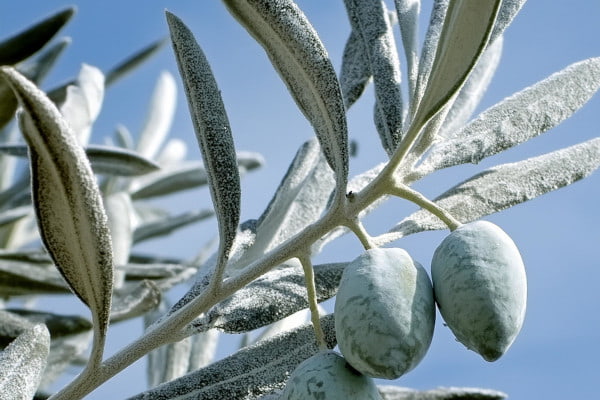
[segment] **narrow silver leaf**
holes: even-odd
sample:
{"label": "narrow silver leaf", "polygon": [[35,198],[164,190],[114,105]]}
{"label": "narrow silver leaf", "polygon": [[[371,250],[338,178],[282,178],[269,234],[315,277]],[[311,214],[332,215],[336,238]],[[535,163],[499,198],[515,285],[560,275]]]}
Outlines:
{"label": "narrow silver leaf", "polygon": [[57,266],[73,290],[92,311],[96,333],[96,357],[100,358],[107,328],[111,301],[113,266],[110,233],[99,190],[83,148],[79,146],[74,135],[54,105],[43,92],[10,67],[1,67],[0,75],[10,83],[24,110],[21,120],[22,131],[29,146],[32,176],[32,191],[38,224],[42,240]]}
{"label": "narrow silver leaf", "polygon": [[175,80],[169,72],[163,71],[159,77],[153,92],[151,99],[147,117],[137,145],[137,151],[143,156],[150,159],[154,159],[168,134],[175,111],[177,94]]}
{"label": "narrow silver leaf", "polygon": [[192,347],[190,353],[190,358],[188,368],[188,372],[191,372],[207,366],[213,362],[216,352],[220,334],[216,329],[206,331],[196,334],[190,337],[192,342]]}
{"label": "narrow silver leaf", "polygon": [[502,0],[502,2],[497,18],[495,25],[490,37],[490,44],[503,34],[504,31],[512,22],[514,18],[523,6],[526,0]]}
{"label": "narrow silver leaf", "polygon": [[69,293],[69,287],[53,265],[49,264],[41,265],[32,263],[6,260],[0,260],[0,295],[5,296],[17,296],[47,294],[62,294]]}
{"label": "narrow silver leaf", "polygon": [[0,364],[2,367],[0,370],[0,398],[8,400],[27,400],[33,397],[40,383],[44,369],[46,365],[50,344],[50,335],[47,328],[41,324],[37,324],[26,330],[21,334],[0,353]]}
{"label": "narrow silver leaf", "polygon": [[[130,251],[133,244],[134,215],[134,211],[131,199],[128,193],[124,192],[117,192],[109,195],[104,199],[106,212],[108,219],[109,228],[113,245],[113,263],[117,266],[126,264],[129,260]],[[119,270],[115,270],[115,287],[120,287],[123,283],[123,278],[119,272]]]}
{"label": "narrow silver leaf", "polygon": [[115,290],[111,312],[111,322],[117,322],[137,317],[145,314],[151,310],[155,309],[159,305],[162,298],[162,293],[155,283],[148,280],[144,280],[137,285],[128,287],[119,290]]}
{"label": "narrow silver leaf", "polygon": [[[193,322],[194,328],[203,331],[209,328],[216,328],[228,333],[238,333],[247,332],[271,324],[308,307],[304,275],[300,265],[291,261],[269,272],[240,290],[224,301],[215,306],[204,316]],[[314,266],[315,281],[318,301],[324,301],[334,296],[337,290],[342,273],[347,263],[333,263]]]}
{"label": "narrow silver leaf", "polygon": [[163,218],[139,225],[135,229],[133,233],[133,242],[136,243],[149,239],[170,234],[176,230],[187,226],[193,223],[204,220],[213,216],[214,212],[211,210],[202,210],[200,211],[193,211],[173,216],[170,215]]}
{"label": "narrow silver leaf", "polygon": [[[163,292],[169,290],[176,285],[187,281],[195,275],[197,271],[197,266],[185,264],[177,260],[138,260],[144,263],[140,264],[129,263],[122,268],[125,272],[127,281],[134,281],[147,280],[151,281],[153,285],[145,285],[148,286],[155,286]],[[145,292],[150,297],[150,292],[154,288],[148,287]],[[137,259],[132,255],[131,259]]]}
{"label": "narrow silver leaf", "polygon": [[[155,387],[162,383],[167,382],[185,375],[189,371],[193,340],[191,336],[182,340],[164,345],[154,350],[148,354],[148,360],[146,372],[148,387],[151,388]],[[164,314],[168,307],[164,300],[156,311],[147,314],[144,318],[144,325],[146,329]]]}
{"label": "narrow silver leaf", "polygon": [[19,207],[13,208],[0,212],[0,227],[10,224],[14,222],[30,215],[31,210],[29,206],[23,206]]}
{"label": "narrow silver leaf", "polygon": [[75,134],[79,142],[82,146],[86,146],[89,142],[92,126],[100,111],[104,97],[104,76],[98,68],[84,64],[75,82],[69,85],[66,90],[66,98],[60,107],[61,113]]}
{"label": "narrow silver leaf", "polygon": [[371,78],[371,73],[367,53],[364,47],[364,43],[359,32],[352,29],[345,45],[342,59],[342,63],[340,75],[340,86],[345,106],[348,109],[355,103],[362,94]]}
{"label": "narrow silver leaf", "polygon": [[240,170],[249,171],[259,168],[265,165],[265,160],[263,156],[259,153],[246,151],[239,151],[236,155],[237,162]]}
{"label": "narrow silver leaf", "polygon": [[191,115],[207,173],[210,190],[218,221],[220,242],[219,249],[220,264],[224,266],[235,237],[240,215],[240,182],[234,145],[230,127],[220,93],[207,60],[189,28],[176,16],[167,12],[167,18],[174,50],[187,97]]}
{"label": "narrow silver leaf", "polygon": [[[10,38],[0,42],[0,65],[13,65],[19,63],[34,54],[49,42],[52,38],[70,19],[74,13],[75,8],[68,8],[47,18]],[[35,82],[39,82],[45,75],[60,53],[61,44],[57,44],[53,49],[47,51],[36,60],[26,64],[21,64],[17,67],[24,75]],[[13,117],[18,105],[17,99],[4,81],[0,80],[0,128],[4,127]]]}
{"label": "narrow silver leaf", "polygon": [[426,83],[430,73],[435,55],[440,36],[444,23],[445,14],[450,0],[434,0],[427,31],[423,44],[419,62],[419,66],[415,94],[411,100],[411,114],[414,113],[416,107],[423,95]]}
{"label": "narrow silver leaf", "polygon": [[[319,351],[312,325],[308,324],[302,327],[265,340],[241,350],[232,355],[201,369],[132,397],[128,400],[152,400],[156,399],[199,400],[225,399],[238,400],[251,400],[261,395],[270,393],[283,387],[290,373],[303,361]],[[321,325],[325,333],[328,347],[332,348],[336,345],[333,315],[328,315],[321,318]]]}
{"label": "narrow silver leaf", "polygon": [[447,137],[451,137],[455,135],[457,130],[462,128],[468,122],[476,108],[480,103],[492,79],[501,58],[504,38],[500,37],[488,46],[475,66],[469,76],[464,85],[458,93],[446,115],[440,130],[440,136]]}
{"label": "narrow silver leaf", "polygon": [[487,389],[450,387],[448,388],[438,388],[430,390],[418,390],[396,386],[388,385],[379,385],[378,388],[383,400],[501,400],[507,398],[506,394],[499,391]]}
{"label": "narrow silver leaf", "polygon": [[292,0],[248,0],[242,1],[224,0],[225,4],[231,13],[264,48],[272,63],[284,81],[299,107],[314,128],[329,165],[335,172],[338,191],[344,195],[348,174],[348,140],[344,105],[337,77],[328,55],[315,30],[302,12]]}
{"label": "narrow silver leaf", "polygon": [[333,190],[335,184],[333,175],[320,151],[320,146],[314,139],[303,144],[296,155],[270,203],[257,222],[255,242],[246,250],[243,256],[244,264],[258,258],[273,248],[287,240],[318,219],[326,209],[327,200]]}
{"label": "narrow silver leaf", "polygon": [[401,33],[403,46],[407,63],[407,68],[409,91],[409,98],[412,102],[414,100],[418,75],[419,62],[418,39],[418,22],[420,14],[421,3],[420,0],[395,0],[396,11]]}
{"label": "narrow silver leaf", "polygon": [[[600,137],[586,142],[519,162],[497,166],[482,172],[450,189],[435,199],[436,204],[446,210],[463,223],[470,222],[492,213],[497,212],[573,183],[589,175],[600,166]],[[446,225],[426,210],[419,210],[403,220],[391,230],[393,240],[415,233],[428,230],[447,229]]]}
{"label": "narrow silver leaf", "polygon": [[593,58],[573,64],[530,87],[515,94],[483,112],[479,116],[460,131],[452,138],[441,142],[433,147],[428,157],[415,171],[421,175],[443,168],[468,162],[477,163],[482,159],[521,143],[549,130],[570,116],[585,104],[600,87],[600,58]]}
{"label": "narrow silver leaf", "polygon": [[402,131],[402,97],[400,87],[401,76],[399,59],[391,24],[388,17],[388,11],[383,1],[370,1],[344,0],[348,12],[353,30],[360,33],[375,86],[376,103],[375,110],[375,119],[381,121],[377,126],[383,146],[388,155],[392,155],[400,140]]}
{"label": "narrow silver leaf", "polygon": [[146,176],[142,177],[135,182],[131,189],[131,197],[136,200],[147,199],[153,197],[161,196],[206,185],[209,181],[209,175],[201,162],[190,161],[176,164],[172,167],[167,167]]}
{"label": "narrow silver leaf", "polygon": [[105,73],[106,77],[105,82],[107,86],[112,84],[134,69],[145,61],[151,56],[155,54],[166,42],[165,38],[152,43],[146,47],[135,53]]}
{"label": "narrow silver leaf", "polygon": [[[96,145],[90,145],[85,150],[93,171],[98,174],[102,174],[124,176],[134,176],[147,174],[156,171],[160,169],[159,165],[141,156],[136,152],[116,147]],[[28,157],[27,145],[19,144],[8,143],[0,145],[0,151],[1,153],[19,157]]]}
{"label": "narrow silver leaf", "polygon": [[59,30],[68,22],[75,12],[75,8],[70,7],[50,16],[13,36],[0,42],[0,65],[13,65],[28,58],[39,50],[50,41]]}
{"label": "narrow silver leaf", "polygon": [[70,44],[72,40],[68,37],[59,38],[56,43],[48,47],[41,52],[35,58],[26,60],[18,65],[17,68],[22,74],[34,82],[38,83],[44,79],[54,66],[56,62]]}
{"label": "narrow silver leaf", "polygon": [[158,164],[148,159],[133,151],[110,146],[90,145],[85,150],[87,155],[90,160],[93,171],[98,174],[103,174],[119,176],[135,176],[144,175],[156,171],[160,168]]}
{"label": "narrow silver leaf", "polygon": [[483,0],[475,2],[464,0],[450,0],[446,13],[443,26],[439,36],[436,51],[422,96],[414,113],[412,121],[413,126],[419,129],[437,113],[457,92],[461,88],[467,77],[487,45],[501,1],[497,0]]}
{"label": "narrow silver leaf", "polygon": [[[51,337],[50,350],[48,356],[46,366],[40,384],[40,389],[46,387],[55,381],[72,363],[77,357],[81,357],[89,347],[92,331],[92,324],[87,320],[79,316],[69,315],[62,315],[28,310],[16,309],[7,309],[13,315],[18,315],[20,319],[28,321],[30,325],[37,324],[43,324],[47,327]],[[3,320],[2,325],[6,322]]]}

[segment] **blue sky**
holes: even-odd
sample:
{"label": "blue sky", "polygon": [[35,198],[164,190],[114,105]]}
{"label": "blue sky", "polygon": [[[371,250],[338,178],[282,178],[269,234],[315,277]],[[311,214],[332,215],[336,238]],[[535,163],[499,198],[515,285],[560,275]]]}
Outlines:
{"label": "blue sky", "polygon": [[[552,399],[597,397],[600,314],[597,309],[597,287],[600,282],[600,213],[598,209],[600,174],[596,173],[583,181],[487,218],[510,234],[521,250],[527,269],[529,284],[528,309],[524,328],[509,352],[496,363],[488,363],[456,342],[439,318],[432,346],[423,363],[393,384],[424,389],[440,386],[475,386],[503,390],[516,400],[538,398]],[[210,61],[227,108],[238,150],[260,151],[268,161],[265,168],[244,178],[242,190],[242,220],[256,217],[262,212],[298,146],[312,135],[311,128],[296,107],[262,51],[227,12],[219,1],[107,1],[100,2],[80,1],[75,17],[61,34],[73,37],[73,43],[46,82],[48,88],[76,76],[82,62],[106,69],[138,49],[168,34],[164,14],[165,7],[180,17],[192,29]],[[505,35],[503,60],[479,111],[577,61],[600,55],[600,2],[593,0],[555,1],[529,0]],[[124,124],[133,132],[140,132],[154,84],[162,69],[172,72],[179,84],[178,110],[171,134],[190,144],[189,158],[200,159],[172,51],[168,45],[158,55],[136,72],[109,89],[91,141],[100,143],[114,131],[116,124]],[[476,164],[448,169],[423,180],[415,187],[432,198],[460,181],[488,167],[541,154],[599,136],[600,96],[595,96],[585,107],[558,127],[536,139]],[[297,1],[321,36],[338,71],[349,26],[342,1],[303,1]],[[357,174],[384,160],[372,122],[373,94],[370,89],[348,113],[350,136],[359,142],[359,153],[351,162],[351,174]],[[72,3],[55,0],[23,0],[3,3],[0,9],[0,37],[5,37]],[[214,234],[214,223],[194,226],[165,241],[153,243],[151,250],[163,255],[191,256]],[[144,389],[143,363],[139,363],[92,394],[89,399],[122,398]],[[366,220],[366,228],[374,234],[382,233],[416,208],[400,200],[389,201]],[[416,259],[428,268],[433,250],[448,232],[431,232],[412,236],[393,244],[406,249]],[[329,246],[314,262],[350,260],[362,251],[357,240],[347,237]],[[140,323],[134,322],[110,330],[109,354],[140,333]],[[193,209],[210,205],[207,191],[196,191],[170,200],[175,208]],[[424,0],[421,23],[424,29],[431,3]],[[220,355],[228,353],[238,339],[225,340]],[[73,300],[64,312],[82,312]]]}

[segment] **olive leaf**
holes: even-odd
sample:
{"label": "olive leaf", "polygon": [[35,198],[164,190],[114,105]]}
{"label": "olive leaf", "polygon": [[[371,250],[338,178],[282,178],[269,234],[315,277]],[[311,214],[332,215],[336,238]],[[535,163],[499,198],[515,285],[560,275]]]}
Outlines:
{"label": "olive leaf", "polygon": [[126,287],[116,290],[113,296],[113,303],[111,309],[111,314],[110,319],[111,323],[117,322],[137,317],[145,314],[149,311],[155,309],[160,304],[162,297],[162,293],[158,286],[153,282],[149,280],[142,280],[139,284]]}
{"label": "olive leaf", "polygon": [[369,69],[373,77],[376,98],[375,111],[375,120],[381,122],[377,124],[379,134],[382,144],[388,155],[392,155],[400,140],[402,131],[402,119],[403,115],[400,85],[401,78],[400,65],[391,24],[388,17],[387,9],[382,1],[372,1],[344,0],[349,15],[353,31],[357,31],[362,38],[363,46],[369,65]]}
{"label": "olive leaf", "polygon": [[[70,44],[71,40],[68,38],[64,38],[46,50],[34,59],[28,60],[16,66],[17,70],[29,79],[37,84],[41,82],[49,72],[66,47]],[[0,129],[13,118],[18,106],[18,102],[16,97],[6,82],[0,79]]]}
{"label": "olive leaf", "polygon": [[105,77],[105,84],[108,86],[112,84],[137,67],[157,52],[166,43],[166,39],[161,39],[154,42],[135,53],[106,72]]}
{"label": "olive leaf", "polygon": [[500,0],[486,0],[474,2],[463,0],[450,0],[439,37],[435,54],[423,93],[412,119],[413,129],[420,130],[457,92],[462,86],[483,51],[487,45],[501,2]]}
{"label": "olive leaf", "polygon": [[407,71],[409,90],[408,88],[410,102],[414,99],[418,75],[419,62],[418,59],[418,21],[420,13],[421,0],[395,0],[396,11],[402,38],[402,42],[407,63]]}
{"label": "olive leaf", "polygon": [[[201,369],[132,397],[128,400],[172,399],[185,400],[223,399],[240,400],[245,399],[249,400],[283,387],[290,373],[298,364],[319,351],[312,325],[308,324],[296,329],[259,342],[254,345],[242,349],[232,355]],[[336,343],[335,337],[333,315],[328,315],[321,318],[321,325],[324,330],[328,347],[333,348]]]}
{"label": "olive leaf", "polygon": [[[29,60],[17,66],[17,70],[34,82],[39,83],[48,73],[62,52],[70,42],[70,39],[64,38],[38,56],[33,60]],[[17,99],[6,82],[0,80],[0,129],[10,121],[17,110],[18,103]]]}
{"label": "olive leaf", "polygon": [[55,64],[66,48],[70,45],[71,40],[68,36],[60,39],[54,44],[50,46],[35,57],[19,64],[17,68],[22,74],[34,82],[41,82],[47,75]]}
{"label": "olive leaf", "polygon": [[[573,183],[589,175],[600,166],[600,137],[579,144],[519,162],[500,165],[486,170],[453,187],[435,199],[435,203],[449,212],[461,222],[466,223],[526,201]],[[389,239],[394,240],[417,232],[448,228],[443,222],[426,210],[419,210],[406,218],[390,230]]]}
{"label": "olive leaf", "polygon": [[[311,140],[302,145],[295,156],[269,204],[256,223],[253,243],[245,251],[241,260],[246,265],[290,238],[315,221],[322,215],[327,205],[327,200],[333,189],[335,183],[332,171],[328,168],[317,141]],[[231,268],[235,268],[234,262]]]}
{"label": "olive leaf", "polygon": [[[112,244],[113,256],[112,256],[114,265],[118,266],[126,264],[129,260],[130,252],[133,245],[133,232],[135,223],[134,210],[131,199],[128,193],[121,191],[109,194],[104,198],[104,202]],[[124,280],[124,273],[119,269],[115,269],[113,273],[114,288],[119,288],[123,286]]]}
{"label": "olive leaf", "polygon": [[40,383],[44,369],[46,365],[50,344],[50,335],[47,328],[42,324],[36,324],[25,330],[0,353],[0,364],[2,367],[0,370],[0,398],[7,399],[14,399],[16,394],[21,398],[28,399],[33,397]]}
{"label": "olive leaf", "polygon": [[[156,52],[164,44],[164,39],[153,43],[141,50],[115,66],[106,71],[105,76],[105,87],[111,85],[132,70],[140,65]],[[67,93],[67,89],[69,85],[73,85],[75,81],[69,81],[47,92],[48,97],[56,104],[61,104],[65,101]]]}
{"label": "olive leaf", "polygon": [[67,87],[66,92],[66,100],[60,105],[60,110],[64,118],[74,132],[80,144],[84,146],[88,144],[91,132],[92,125],[96,119],[100,111],[104,97],[104,76],[98,68],[84,64],[75,82]]}
{"label": "olive leaf", "polygon": [[[68,8],[43,20],[23,31],[11,37],[0,42],[0,65],[14,65],[28,58],[44,47],[72,17],[75,12],[75,8]],[[4,80],[0,80],[0,128],[7,124],[12,118],[17,108],[17,101],[10,88]],[[23,71],[29,78],[34,79],[36,74],[31,75],[26,73],[32,70]]]}
{"label": "olive leaf", "polygon": [[10,224],[27,216],[30,214],[30,207],[26,206],[11,208],[0,212],[0,227],[6,225]]}
{"label": "olive leaf", "polygon": [[146,223],[141,224],[134,229],[133,234],[133,242],[136,243],[156,237],[168,235],[176,230],[187,226],[193,223],[204,220],[213,216],[214,212],[211,210],[202,210],[198,211],[192,211],[173,216],[169,215],[163,218]]}
{"label": "olive leaf", "polygon": [[502,392],[488,389],[470,388],[440,388],[422,391],[401,387],[389,385],[378,385],[378,389],[380,394],[384,400],[501,400],[507,398],[506,394]]}
{"label": "olive leaf", "polygon": [[207,60],[191,32],[179,18],[167,11],[167,18],[174,50],[183,81],[194,126],[202,155],[218,223],[220,239],[216,278],[219,280],[235,238],[240,216],[240,181],[232,135],[225,109],[216,83]]}
{"label": "olive leaf", "polygon": [[13,315],[18,315],[21,319],[29,322],[29,324],[43,324],[47,327],[51,337],[50,348],[45,369],[40,384],[40,388],[46,387],[56,380],[77,358],[83,356],[84,352],[88,349],[91,337],[92,325],[88,320],[79,316],[69,315],[61,315],[44,312],[19,309],[7,309],[7,311]]}
{"label": "olive leaf", "polygon": [[445,117],[440,130],[440,136],[447,137],[451,137],[456,134],[456,131],[464,126],[468,121],[474,111],[481,101],[484,95],[500,61],[503,47],[503,37],[498,37],[495,41],[489,44],[455,98]]}
{"label": "olive leaf", "polygon": [[91,166],[95,173],[101,174],[121,176],[135,176],[144,175],[159,170],[160,166],[154,162],[133,151],[111,146],[93,145],[88,145],[85,150],[91,164]]}
{"label": "olive leaf", "polygon": [[528,140],[552,128],[570,116],[585,104],[600,87],[600,58],[593,58],[575,63],[530,87],[515,94],[483,112],[479,116],[451,138],[433,146],[429,155],[415,171],[418,175],[422,176],[439,169],[469,162],[476,163],[485,157],[495,154]]}
{"label": "olive leaf", "polygon": [[[186,339],[165,345],[153,351],[148,356],[147,373],[148,386],[152,388],[164,382],[167,382],[180,377],[188,373],[207,366],[212,360],[215,354],[218,337],[218,332],[214,329],[185,338]],[[157,310],[146,315],[144,319],[145,328],[147,328],[164,314],[170,307],[163,301]]]}
{"label": "olive leaf", "polygon": [[95,331],[94,354],[91,362],[100,362],[109,318],[112,286],[112,255],[110,235],[100,193],[90,166],[83,150],[77,143],[73,133],[54,105],[43,92],[12,68],[3,66],[0,70],[0,76],[7,80],[18,97],[24,111],[21,120],[22,132],[29,146],[34,204],[41,237],[55,263],[75,293],[92,311]]}
{"label": "olive leaf", "polygon": [[5,259],[0,259],[0,296],[17,296],[43,294],[58,294],[69,293],[69,287],[53,265],[49,262],[45,263]]}
{"label": "olive leaf", "polygon": [[[147,174],[156,171],[160,169],[159,165],[150,160],[143,157],[136,152],[116,147],[99,145],[90,145],[85,148],[86,155],[91,164],[92,169],[95,173],[100,174],[127,176],[135,176]],[[28,157],[27,145],[12,143],[0,144],[0,153],[6,154],[19,157]]]}
{"label": "olive leaf", "polygon": [[430,74],[441,32],[444,25],[444,20],[448,6],[450,0],[434,0],[429,22],[422,48],[418,66],[417,83],[416,81],[415,93],[411,99],[411,114],[414,113],[416,107],[423,95],[428,76]]}
{"label": "olive leaf", "polygon": [[143,156],[150,159],[154,159],[165,139],[171,126],[175,111],[177,94],[175,80],[169,72],[163,71],[158,79],[151,98],[147,117],[137,145],[137,152]]}
{"label": "olive leaf", "polygon": [[526,0],[503,0],[499,10],[493,30],[490,36],[489,42],[492,43],[503,34],[504,31],[512,22],[514,18],[523,6]]}
{"label": "olive leaf", "polygon": [[340,196],[344,194],[348,176],[348,140],[344,104],[336,74],[327,53],[316,32],[306,17],[293,1],[289,0],[268,1],[260,0],[238,1],[226,0],[224,2],[229,11],[264,48],[273,65],[285,83],[297,104],[314,129],[328,163],[335,173],[338,192]]}
{"label": "olive leaf", "polygon": [[346,42],[342,59],[342,63],[339,81],[345,106],[348,110],[362,94],[372,76],[370,71],[368,59],[362,38],[359,32],[352,30]]}
{"label": "olive leaf", "polygon": [[[215,328],[228,333],[244,333],[271,324],[308,307],[304,275],[301,266],[296,262],[289,262],[276,268],[254,281],[214,307],[204,315],[191,323],[194,332],[201,332],[211,328]],[[315,283],[318,302],[334,297],[344,269],[347,263],[314,265]]]}
{"label": "olive leaf", "polygon": [[28,58],[39,50],[50,41],[61,28],[68,22],[75,12],[75,8],[70,7],[50,16],[21,32],[11,37],[0,42],[0,65],[13,65]]}
{"label": "olive leaf", "polygon": [[135,200],[147,199],[153,197],[162,196],[173,193],[206,185],[209,181],[209,177],[203,163],[196,161],[189,161],[176,164],[171,167],[167,167],[146,176],[136,181],[131,187],[131,197]]}

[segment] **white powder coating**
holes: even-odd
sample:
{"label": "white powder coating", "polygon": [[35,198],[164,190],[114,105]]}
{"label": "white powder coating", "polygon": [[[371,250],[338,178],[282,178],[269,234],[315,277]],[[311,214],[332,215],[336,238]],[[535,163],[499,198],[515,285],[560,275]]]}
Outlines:
{"label": "white powder coating", "polygon": [[507,98],[483,112],[475,119],[456,133],[455,137],[441,142],[433,147],[429,156],[418,168],[420,174],[425,174],[440,169],[469,162],[477,163],[486,157],[496,154],[533,138],[551,129],[569,117],[586,103],[600,87],[600,58],[593,58],[575,63],[539,82]]}
{"label": "white powder coating", "polygon": [[340,351],[352,366],[365,375],[380,378],[395,379],[412,369],[421,361],[428,349],[432,339],[435,319],[435,307],[431,283],[424,268],[413,260],[405,250],[394,248],[368,250],[347,266],[342,277],[335,304],[335,320],[336,334]]}
{"label": "white powder coating", "polygon": [[[594,138],[585,142],[549,153],[514,163],[502,164],[486,170],[453,187],[435,199],[436,204],[449,212],[460,221],[470,222],[482,217],[505,209],[568,185],[589,175],[600,166],[600,138]],[[445,229],[445,224],[427,210],[419,210],[404,219],[391,230],[396,235],[395,239],[426,230]]]}
{"label": "white powder coating", "polygon": [[323,351],[306,360],[297,367],[291,375],[281,396],[280,400],[358,400],[380,400],[381,396],[372,380],[353,369],[340,355],[333,351]]}
{"label": "white powder coating", "polygon": [[468,348],[477,352],[487,361],[493,361],[502,356],[515,339],[521,328],[525,315],[527,291],[525,269],[520,253],[511,238],[499,227],[487,221],[479,221],[463,225],[447,236],[434,253],[432,264],[432,276],[435,294],[442,316],[458,340]]}
{"label": "white powder coating", "polygon": [[41,324],[37,324],[26,330],[7,346],[4,350],[0,352],[0,364],[3,368],[0,371],[0,398],[8,400],[25,400],[33,398],[42,376],[45,367],[50,345],[50,335],[45,325]]}
{"label": "white powder coating", "polygon": [[98,186],[83,148],[79,145],[73,132],[56,107],[41,90],[11,67],[1,67],[0,74],[11,86],[23,109],[20,120],[22,133],[29,147],[33,203],[42,240],[57,267],[75,293],[92,310],[98,343],[102,341],[108,326],[111,302],[113,275],[112,246],[107,218]]}
{"label": "white powder coating", "polygon": [[[376,101],[374,118],[383,146],[391,157],[400,140],[402,131],[403,102],[400,87],[401,77],[400,64],[393,34],[392,26],[388,17],[388,11],[384,3],[376,1],[366,2],[351,0],[344,0],[349,15],[353,33],[357,32],[362,42],[362,46],[348,46],[345,50],[355,49],[364,53],[363,57],[347,57],[345,61],[367,62],[367,70],[373,77],[375,88]],[[361,79],[357,82],[360,88]]]}
{"label": "white powder coating", "polygon": [[314,129],[328,163],[335,173],[338,190],[345,192],[348,176],[348,142],[344,103],[335,70],[321,41],[311,24],[295,3],[289,0],[255,0],[243,2],[228,0],[224,2],[229,11],[265,50],[274,67],[281,77],[301,111],[310,122]]}

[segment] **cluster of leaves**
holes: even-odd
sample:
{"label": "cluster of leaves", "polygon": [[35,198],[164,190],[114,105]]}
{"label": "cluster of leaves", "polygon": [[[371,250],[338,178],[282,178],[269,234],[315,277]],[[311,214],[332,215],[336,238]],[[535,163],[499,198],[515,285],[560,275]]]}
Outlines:
{"label": "cluster of leaves", "polygon": [[[4,79],[0,79],[0,243],[0,295],[6,307],[1,313],[0,334],[2,348],[7,347],[2,370],[13,375],[3,376],[2,398],[43,391],[71,365],[85,365],[93,328],[95,340],[103,342],[108,324],[138,317],[158,308],[166,291],[195,275],[202,253],[193,261],[136,253],[136,246],[146,240],[167,235],[188,225],[214,216],[213,210],[205,209],[173,214],[160,203],[160,197],[207,185],[207,174],[202,162],[186,160],[186,144],[179,139],[167,139],[176,104],[176,82],[170,73],[163,72],[156,83],[146,122],[136,141],[124,126],[118,126],[114,136],[103,145],[89,144],[93,124],[101,109],[105,90],[164,46],[164,39],[153,43],[106,72],[85,64],[75,79],[44,92],[37,88],[71,42],[68,38],[52,40],[75,12],[69,7],[0,42],[0,63]],[[38,296],[74,293],[92,310],[93,323],[82,316],[59,315],[35,310]],[[24,360],[36,366],[36,379],[24,376],[26,386],[17,378],[26,365],[16,368],[24,359],[9,359],[36,345],[35,357]],[[246,152],[238,154],[237,167],[248,172],[262,165],[262,156]],[[22,109],[19,114],[20,129],[14,122],[19,103]],[[102,343],[98,343],[96,358],[101,358]]]}
{"label": "cluster of leaves", "polygon": [[[177,17],[167,12],[167,22],[204,164],[184,162],[180,144],[170,141],[159,154],[172,114],[173,80],[167,73],[160,78],[148,123],[136,145],[124,129],[118,130],[114,147],[87,146],[90,129],[99,110],[104,86],[152,51],[144,51],[106,75],[89,66],[68,86],[45,93],[37,87],[36,70],[46,70],[56,57],[43,50],[34,61],[22,61],[38,51],[72,14],[66,10],[0,45],[0,114],[10,121],[20,103],[20,131],[28,146],[16,143],[11,133],[2,134],[4,154],[0,162],[10,164],[15,156],[29,155],[31,175],[2,178],[0,233],[6,249],[1,256],[5,297],[72,291],[92,310],[92,323],[75,318],[2,311],[3,325],[12,332],[2,338],[7,346],[0,357],[13,367],[2,369],[0,393],[9,395],[18,389],[31,398],[43,377],[44,365],[53,365],[52,349],[62,349],[61,359],[80,361],[81,342],[61,338],[93,332],[92,352],[82,373],[53,399],[79,399],[140,357],[150,353],[149,389],[133,399],[276,398],[291,370],[322,347],[336,346],[332,314],[319,318],[317,302],[333,297],[346,262],[312,266],[310,258],[343,232],[352,231],[367,248],[386,244],[420,231],[452,227],[507,208],[582,179],[600,166],[600,138],[511,164],[490,168],[449,189],[431,202],[409,185],[440,169],[478,161],[544,133],[578,110],[600,88],[600,58],[578,62],[471,118],[500,59],[503,33],[525,0],[484,1],[436,0],[422,49],[417,48],[420,5],[418,0],[395,0],[396,11],[388,11],[384,2],[345,0],[351,27],[339,79],[315,30],[293,0],[223,0],[229,11],[262,46],[317,136],[301,146],[268,207],[258,219],[240,223],[240,172],[260,165],[260,157],[237,155],[221,96],[207,60],[188,27]],[[205,211],[173,216],[145,203],[145,199],[202,184],[209,186],[218,225],[219,247],[202,267],[177,260],[167,263],[151,258],[137,258],[131,246],[212,214]],[[374,125],[390,161],[350,179],[345,111],[355,103],[371,80],[375,87]],[[359,220],[389,195],[405,198],[423,207],[380,235],[372,237]],[[104,362],[102,352],[108,322],[145,314],[146,334]],[[384,399],[503,398],[503,393],[483,390],[439,390],[416,392],[400,388],[380,387]],[[229,357],[209,365],[218,332],[248,333],[269,326],[260,338]],[[171,308],[160,298],[173,284],[196,279],[188,293]],[[400,28],[408,81],[408,101],[404,100],[400,84],[401,70],[395,37],[396,21]],[[36,238],[38,230],[47,251],[24,251],[24,246]],[[297,327],[297,313],[311,309],[312,325]],[[59,320],[73,330],[52,333]],[[18,370],[28,371],[28,385],[20,382]],[[10,48],[30,49],[16,57]],[[46,374],[55,374],[59,367],[49,367]],[[93,172],[102,175],[98,186]]]}

